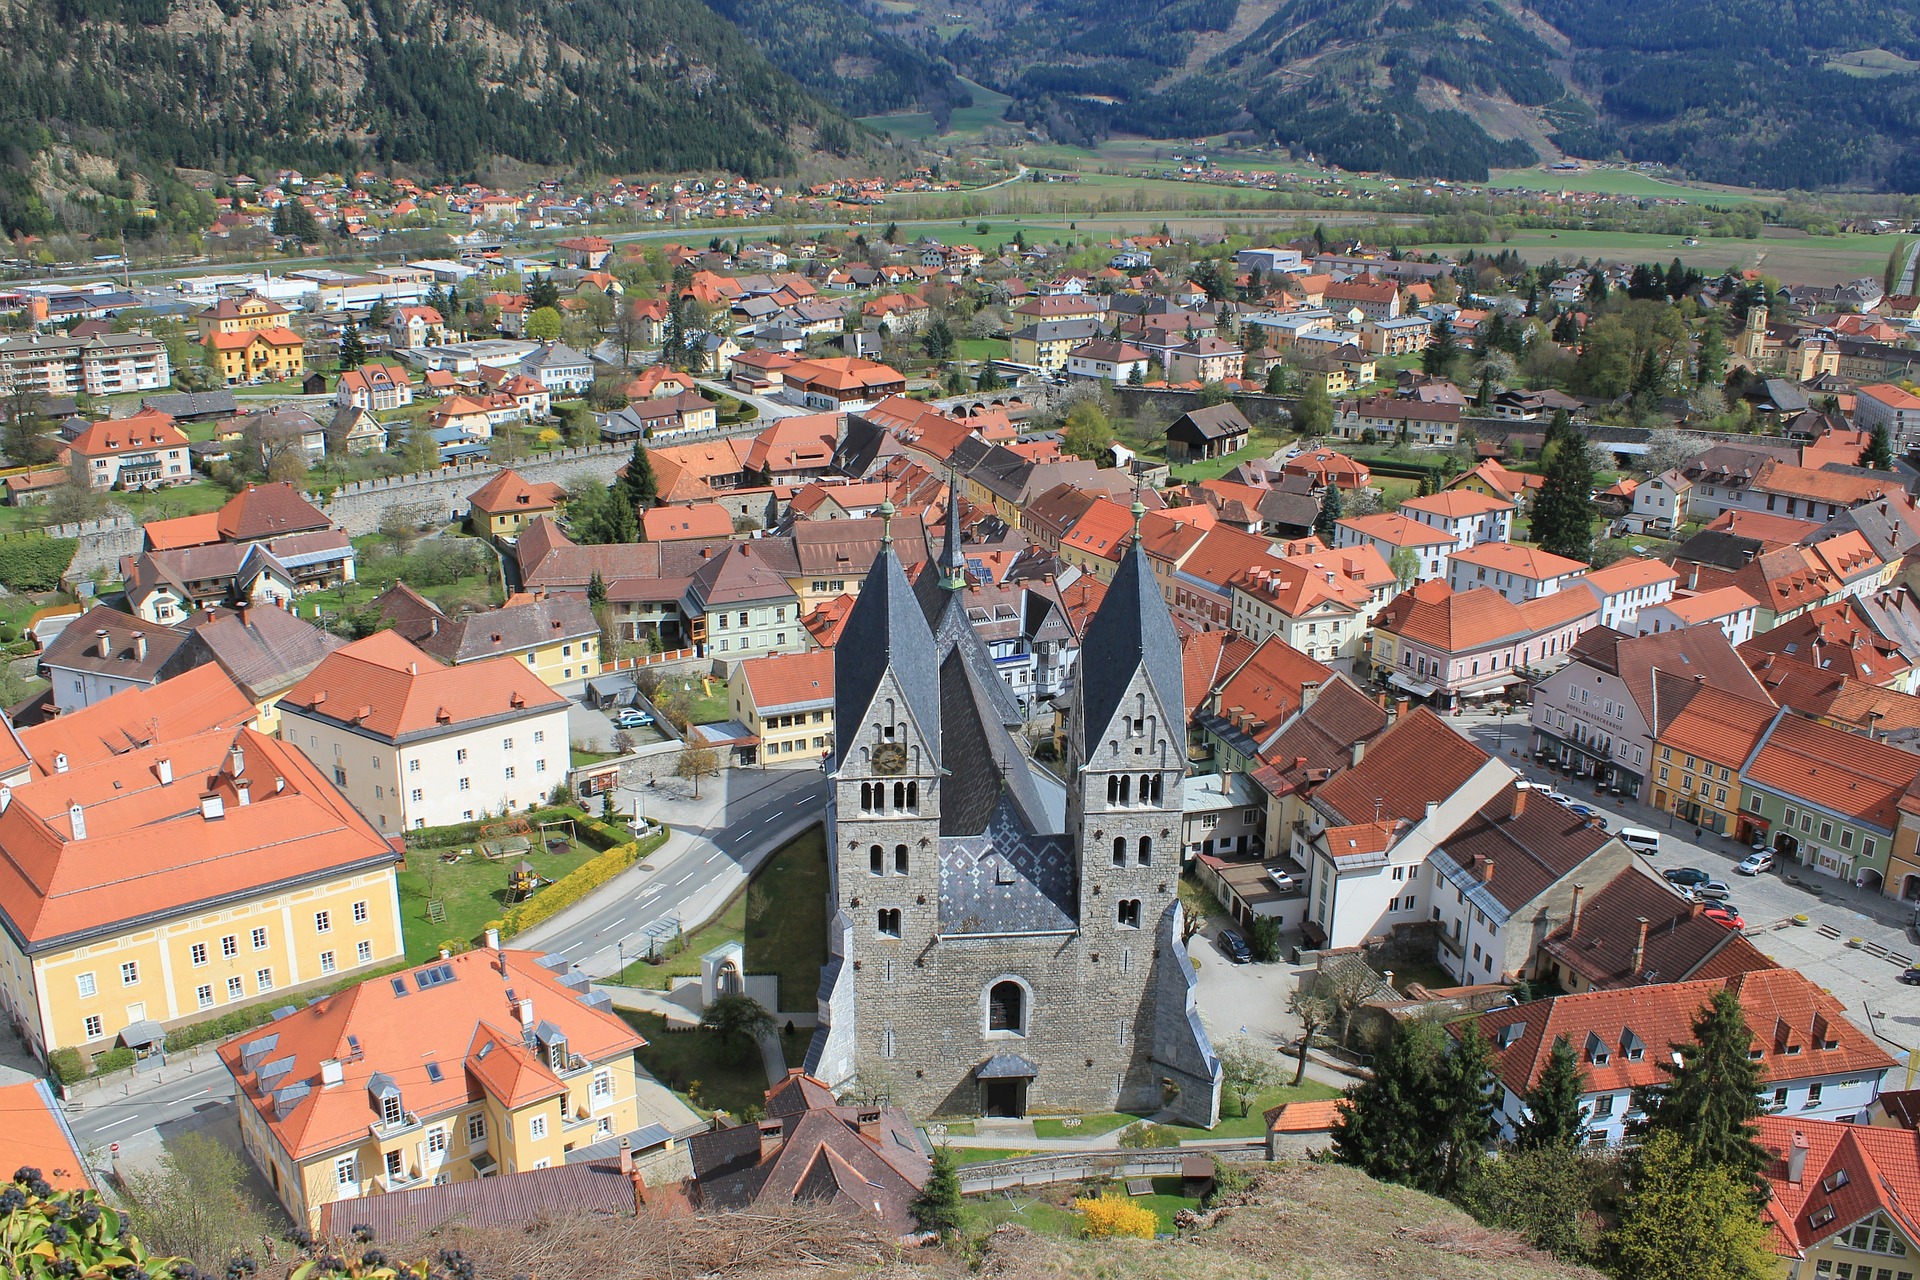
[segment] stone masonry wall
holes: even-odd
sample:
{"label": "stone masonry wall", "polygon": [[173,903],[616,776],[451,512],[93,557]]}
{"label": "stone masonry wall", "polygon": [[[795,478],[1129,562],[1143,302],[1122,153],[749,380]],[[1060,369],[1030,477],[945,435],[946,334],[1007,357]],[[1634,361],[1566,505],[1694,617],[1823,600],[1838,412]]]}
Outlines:
{"label": "stone masonry wall", "polygon": [[630,445],[602,444],[561,450],[508,463],[486,462],[444,467],[434,471],[352,483],[342,487],[325,500],[307,495],[333,522],[352,537],[376,532],[385,513],[397,507],[408,510],[421,522],[440,523],[466,518],[467,497],[503,470],[512,469],[529,481],[564,483],[583,472],[608,483],[632,455]]}
{"label": "stone masonry wall", "polygon": [[18,538],[46,536],[77,541],[76,551],[66,573],[70,579],[86,578],[97,568],[116,574],[120,557],[138,552],[143,546],[142,526],[128,515],[117,514],[90,521],[47,526],[44,530],[26,531],[4,536]]}

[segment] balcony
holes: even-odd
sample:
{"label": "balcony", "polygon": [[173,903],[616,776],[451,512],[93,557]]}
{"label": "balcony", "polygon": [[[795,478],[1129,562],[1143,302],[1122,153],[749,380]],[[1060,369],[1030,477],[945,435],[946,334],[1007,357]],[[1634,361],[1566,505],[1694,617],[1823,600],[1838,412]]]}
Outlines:
{"label": "balcony", "polygon": [[421,1126],[420,1118],[414,1113],[408,1112],[403,1114],[400,1121],[392,1124],[376,1123],[369,1125],[369,1132],[376,1140],[385,1141],[418,1130]]}
{"label": "balcony", "polygon": [[376,1184],[385,1192],[407,1189],[419,1185],[423,1180],[418,1169],[407,1169],[397,1174],[382,1174],[375,1179]]}

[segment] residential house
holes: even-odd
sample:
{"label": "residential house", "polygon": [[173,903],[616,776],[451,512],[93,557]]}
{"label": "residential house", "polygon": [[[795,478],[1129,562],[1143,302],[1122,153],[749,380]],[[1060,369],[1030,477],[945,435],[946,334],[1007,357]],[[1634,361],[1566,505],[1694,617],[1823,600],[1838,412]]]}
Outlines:
{"label": "residential house", "polygon": [[1765,832],[1745,815],[1740,773],[1772,723],[1777,710],[1771,699],[1757,699],[1702,685],[1657,731],[1651,807],[1672,814],[1681,821],[1747,845]]}
{"label": "residential house", "polygon": [[1416,354],[1425,350],[1432,338],[1432,322],[1424,316],[1415,315],[1384,319],[1367,319],[1358,327],[1365,349],[1376,356],[1387,358]]}
{"label": "residential house", "polygon": [[1920,1228],[1903,1193],[1920,1175],[1920,1141],[1911,1124],[1893,1128],[1841,1120],[1814,1120],[1792,1114],[1766,1114],[1755,1122],[1755,1141],[1774,1158],[1760,1171],[1767,1184],[1763,1218],[1769,1229],[1769,1241],[1788,1280],[1872,1280],[1883,1270],[1891,1280],[1912,1268],[1911,1258],[1920,1248]]}
{"label": "residential house", "polygon": [[388,324],[393,344],[399,348],[413,350],[442,345],[447,341],[447,325],[438,309],[428,306],[403,306],[393,309]]}
{"label": "residential house", "polygon": [[1151,360],[1147,353],[1128,343],[1114,339],[1098,338],[1072,347],[1067,354],[1065,369],[1069,377],[1100,379],[1117,385],[1146,380]]}
{"label": "residential house", "polygon": [[797,652],[807,647],[807,633],[799,623],[804,609],[794,588],[754,542],[734,542],[713,550],[688,580],[681,598],[681,613],[688,620],[691,638],[724,662],[771,653]]}
{"label": "residential house", "polygon": [[1449,447],[1457,443],[1462,411],[1459,405],[1377,394],[1363,399],[1342,401],[1337,404],[1333,424],[1334,433],[1343,439],[1359,441],[1365,439],[1405,439],[1412,442]]}
{"label": "residential house", "polygon": [[1369,467],[1335,450],[1319,449],[1295,454],[1281,465],[1281,474],[1304,477],[1317,492],[1330,486],[1348,490],[1357,490],[1369,487],[1372,477]]}
{"label": "residential house", "polygon": [[748,451],[744,467],[746,483],[756,485],[791,485],[822,477],[833,471],[835,449],[844,425],[844,417],[835,413],[815,413],[780,418],[758,433]]}
{"label": "residential house", "polygon": [[1438,962],[1460,985],[1513,981],[1530,974],[1539,938],[1574,908],[1581,882],[1598,883],[1630,868],[1635,855],[1619,840],[1540,792],[1511,784],[1432,850],[1430,857],[1432,917],[1438,941]]}
{"label": "residential house", "polygon": [[1564,913],[1543,922],[1547,930],[1530,965],[1531,975],[1571,994],[1704,979],[1719,979],[1776,965],[1738,930],[1704,914],[1707,903],[1691,898],[1648,868],[1637,863],[1618,871],[1602,883],[1575,883]]}
{"label": "residential house", "polygon": [[1579,579],[1579,584],[1593,594],[1599,606],[1598,625],[1631,634],[1641,610],[1671,600],[1678,575],[1669,565],[1650,557],[1622,559],[1599,569],[1591,569]]}
{"label": "residential house", "polygon": [[1665,601],[1644,606],[1630,625],[1632,632],[1640,635],[1659,634],[1689,627],[1717,627],[1736,647],[1746,643],[1754,637],[1759,607],[1752,597],[1739,587],[1727,586],[1705,591],[1676,592]]}
{"label": "residential house", "polygon": [[521,664],[551,686],[599,675],[600,629],[583,594],[515,593],[500,607],[478,612],[464,612],[452,617],[403,582],[397,582],[373,601],[374,608],[392,625],[395,632],[441,661],[456,666],[505,656]]}
{"label": "residential house", "polygon": [[213,332],[202,340],[210,355],[216,371],[226,385],[300,379],[305,373],[304,342],[296,332],[279,324],[271,327]]}
{"label": "residential house", "polygon": [[910,294],[893,293],[879,295],[863,303],[861,309],[862,327],[871,330],[884,329],[893,334],[908,337],[916,335],[930,323],[933,313],[932,309],[925,300]]}
{"label": "residential house", "polygon": [[361,454],[384,451],[388,443],[387,427],[368,410],[363,408],[337,408],[324,427],[325,449],[329,455]]}
{"label": "residential house", "polygon": [[1456,489],[1407,500],[1400,505],[1399,513],[1450,535],[1457,551],[1485,542],[1506,542],[1510,540],[1516,503],[1466,489]]}
{"label": "residential house", "polygon": [[1555,555],[1533,547],[1503,542],[1484,542],[1450,553],[1447,581],[1456,593],[1484,586],[1494,590],[1516,605],[1565,590],[1577,590],[1589,567],[1581,561]]}
{"label": "residential house", "polygon": [[1200,461],[1226,456],[1246,446],[1252,426],[1238,408],[1229,401],[1216,405],[1190,410],[1181,414],[1166,430],[1166,446],[1170,462]]}
{"label": "residential house", "polygon": [[1494,1051],[1498,1103],[1494,1117],[1507,1137],[1525,1115],[1525,1097],[1538,1083],[1556,1040],[1565,1039],[1575,1050],[1585,1075],[1582,1100],[1592,1145],[1619,1146],[1640,1114],[1637,1094],[1665,1080],[1671,1045],[1691,1043],[1693,1024],[1716,992],[1733,990],[1753,1039],[1749,1054],[1760,1066],[1763,1093],[1777,1110],[1809,1118],[1853,1119],[1865,1112],[1894,1062],[1871,1038],[1849,1021],[1843,1004],[1797,971],[1775,967],[1717,978],[1589,991],[1493,1010],[1476,1020]]}
{"label": "residential house", "polygon": [[817,411],[844,413],[861,411],[871,408],[889,396],[905,395],[905,378],[885,365],[854,357],[833,357],[800,361],[784,370],[781,397],[789,403]]}
{"label": "residential house", "polygon": [[1920,440],[1920,397],[1892,384],[1878,383],[1857,388],[1853,421],[1860,430],[1870,432],[1885,427],[1892,447],[1898,453]]}
{"label": "residential house", "polygon": [[1382,514],[1342,519],[1336,525],[1335,546],[1339,548],[1373,547],[1392,568],[1398,555],[1411,557],[1411,582],[1443,581],[1447,578],[1450,555],[1457,543],[1453,535],[1402,515]]}
{"label": "residential house", "polygon": [[1627,532],[1648,535],[1672,536],[1688,518],[1687,503],[1693,484],[1680,469],[1674,468],[1637,484],[1632,494],[1629,512],[1623,519]]}
{"label": "residential house", "polygon": [[694,392],[685,392],[663,397],[638,400],[600,420],[602,440],[618,443],[635,439],[668,440],[712,432],[717,429],[717,407],[715,403]]}
{"label": "residential house", "polygon": [[1739,772],[1743,800],[1741,816],[1758,839],[1765,839],[1779,857],[1864,888],[1877,889],[1891,897],[1904,897],[1919,881],[1908,875],[1906,884],[1888,884],[1889,860],[1902,801],[1920,778],[1920,755],[1780,709]]}
{"label": "residential house", "polygon": [[1442,698],[1442,705],[1457,705],[1461,699],[1490,697],[1526,680],[1524,669],[1570,651],[1580,635],[1594,626],[1597,609],[1588,593],[1577,591],[1559,592],[1515,604],[1493,588],[1478,587],[1459,593],[1438,580],[1424,582],[1396,596],[1375,619],[1370,654],[1375,673],[1417,698]]}
{"label": "residential house", "polygon": [[638,1128],[640,1083],[636,1052],[644,1043],[609,1006],[551,957],[498,947],[496,943],[355,986],[221,1045],[219,1058],[234,1080],[242,1143],[295,1223],[315,1229],[327,1205],[416,1187],[565,1165],[568,1152]]}
{"label": "residential house", "polygon": [[563,395],[580,394],[591,388],[594,378],[592,363],[589,357],[561,343],[544,342],[521,359],[517,371],[539,382],[552,393]]}
{"label": "residential house", "polygon": [[1542,487],[1543,477],[1536,474],[1511,470],[1495,459],[1490,458],[1482,461],[1472,469],[1452,479],[1445,487],[1449,489],[1470,489],[1500,500],[1514,503],[1517,508],[1525,508],[1534,493]]}
{"label": "residential house", "polygon": [[73,437],[59,457],[74,475],[84,475],[90,488],[97,490],[142,490],[190,483],[194,479],[188,439],[166,414],[144,411],[128,417],[97,422]]}
{"label": "residential house", "polygon": [[1368,627],[1401,586],[1389,566],[1372,546],[1326,551],[1288,557],[1276,564],[1254,567],[1231,581],[1234,631],[1256,641],[1277,635],[1292,647],[1320,662],[1350,661],[1366,652]]}
{"label": "residential house", "polygon": [[[31,728],[20,739],[32,761],[32,777],[13,781],[0,814],[0,837],[11,854],[0,873],[0,1000],[30,1049],[43,1060],[57,1049],[76,1048],[84,1062],[120,1044],[143,1057],[158,1051],[168,1029],[263,999],[284,1002],[304,986],[396,958],[404,952],[394,876],[399,855],[291,745],[231,724],[179,729],[162,739],[125,738],[118,708],[106,703],[54,722],[44,743]],[[81,755],[61,748],[93,742]]]}
{"label": "residential house", "polygon": [[526,663],[503,657],[447,667],[397,633],[379,632],[333,652],[281,698],[282,735],[322,768],[331,768],[335,784],[382,833],[471,821],[480,814],[528,808],[545,800],[568,767],[567,700],[554,693]]}
{"label": "residential house", "polygon": [[1017,329],[1009,337],[1008,363],[1034,369],[1060,371],[1068,368],[1072,351],[1102,337],[1102,326],[1094,319],[1062,319],[1037,321]]}
{"label": "residential house", "polygon": [[1246,772],[1257,767],[1261,751],[1281,726],[1313,702],[1316,692],[1335,679],[1335,671],[1273,636],[1255,645],[1236,633],[1226,632],[1218,645],[1196,644],[1183,654],[1183,665],[1198,653],[1214,652],[1220,664],[1212,679],[1190,690],[1191,724],[1199,754],[1216,772]]}
{"label": "residential house", "polygon": [[50,682],[46,697],[57,713],[64,716],[128,690],[150,688],[198,663],[186,632],[164,624],[152,623],[104,606],[95,606],[71,622],[40,654],[38,670]]}
{"label": "residential house", "polygon": [[1365,319],[1376,321],[1390,321],[1400,317],[1400,290],[1395,282],[1379,279],[1367,273],[1328,285],[1323,295],[1323,303],[1337,314],[1345,316],[1357,310]]}
{"label": "residential house", "polygon": [[554,482],[529,482],[511,468],[504,468],[468,497],[468,526],[471,532],[497,542],[516,537],[537,517],[557,515],[566,500],[565,488]]}
{"label": "residential house", "polygon": [[0,395],[38,394],[44,397],[103,396],[146,391],[165,391],[172,383],[172,368],[166,344],[148,333],[137,332],[82,335],[36,332],[0,340]]}
{"label": "residential house", "polygon": [[222,298],[213,306],[195,314],[193,318],[198,337],[203,342],[212,335],[249,332],[284,326],[289,309],[255,293],[250,292],[237,298]]}
{"label": "residential house", "polygon": [[1886,636],[1859,598],[1849,598],[1809,612],[1750,639],[1739,646],[1743,658],[1757,670],[1780,664],[1799,663],[1830,676],[1842,676],[1912,694],[1920,671],[1908,651],[1912,640],[1898,631]]}
{"label": "residential house", "polygon": [[1212,383],[1240,379],[1246,352],[1239,346],[1216,337],[1199,337],[1166,351],[1163,357],[1167,381],[1175,383],[1188,382]]}
{"label": "residential house", "polygon": [[834,658],[832,649],[816,649],[811,651],[770,655],[741,661],[735,665],[728,681],[728,700],[735,719],[745,726],[757,742],[758,761],[767,764],[820,760],[832,750],[834,729]]}
{"label": "residential house", "polygon": [[651,542],[690,540],[725,541],[735,533],[733,516],[721,504],[708,502],[683,505],[653,507],[641,513],[641,534],[644,540]]}

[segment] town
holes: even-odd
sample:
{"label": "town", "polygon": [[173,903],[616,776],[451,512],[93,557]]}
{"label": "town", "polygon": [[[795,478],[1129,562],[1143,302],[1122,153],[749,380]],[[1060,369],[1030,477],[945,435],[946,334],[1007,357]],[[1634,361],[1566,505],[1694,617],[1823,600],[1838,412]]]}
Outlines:
{"label": "town", "polygon": [[[1022,1228],[1050,1238],[1199,1236],[1277,1183],[1337,1165],[1450,1200],[1532,1256],[1633,1278],[1678,1274],[1686,1238],[1726,1276],[1901,1280],[1920,1231],[1899,1191],[1920,1176],[1920,652],[1920,244],[1894,235],[1885,272],[1818,281],[1688,262],[1426,245],[1319,224],[1082,228],[994,214],[928,228],[886,223],[896,197],[1012,180],[923,170],[889,181],[616,183],[591,197],[275,173],[221,185],[211,233],[282,258],[133,273],[123,260],[0,286],[0,645],[0,1001],[17,1211],[64,1221],[63,1197],[102,1192],[149,1248],[217,1269],[371,1244],[396,1261],[573,1216],[719,1232],[733,1215],[834,1214],[842,1260]],[[372,253],[427,219],[465,223],[431,252]],[[1166,178],[1286,186],[1201,161]],[[325,226],[368,258],[304,262]]]}

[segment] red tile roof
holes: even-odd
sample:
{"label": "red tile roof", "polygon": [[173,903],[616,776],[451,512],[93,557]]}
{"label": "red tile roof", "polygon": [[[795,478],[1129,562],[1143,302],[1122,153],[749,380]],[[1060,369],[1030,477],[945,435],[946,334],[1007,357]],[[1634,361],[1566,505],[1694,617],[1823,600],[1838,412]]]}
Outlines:
{"label": "red tile roof", "polygon": [[1306,687],[1320,685],[1332,677],[1333,670],[1288,645],[1277,636],[1270,636],[1253,651],[1220,687],[1217,697],[1208,704],[1212,712],[1258,738],[1302,708]]}
{"label": "red tile roof", "polygon": [[1492,757],[1453,730],[1430,709],[1420,705],[1404,715],[1368,745],[1360,763],[1339,772],[1317,791],[1314,803],[1350,823],[1374,819],[1376,815],[1386,819],[1422,820],[1428,800],[1442,800],[1462,788]]}
{"label": "red tile roof", "polygon": [[690,539],[728,539],[734,534],[733,516],[718,503],[706,502],[693,504],[655,507],[647,510],[641,516],[642,536],[650,542]]}
{"label": "red tile roof", "polygon": [[468,495],[468,502],[474,509],[490,515],[518,510],[532,512],[553,510],[565,499],[565,488],[554,482],[529,482],[510,467],[495,475],[485,484]]}
{"label": "red tile roof", "polygon": [[811,709],[817,704],[831,705],[834,694],[834,655],[829,648],[795,654],[771,655],[745,660],[740,665],[754,704],[761,715],[777,714],[802,705]]}
{"label": "red tile roof", "polygon": [[[1736,973],[1777,966],[1739,932],[1704,916],[1704,905],[1684,898],[1668,883],[1635,865],[1622,870],[1603,884],[1585,886],[1576,923],[1571,917],[1559,923],[1541,945],[1542,955],[1595,988],[1636,987],[1657,983],[1729,977]],[[1638,928],[1643,919],[1649,927],[1643,945]]]}
{"label": "red tile roof", "polygon": [[0,1164],[9,1172],[25,1167],[36,1169],[54,1190],[77,1190],[93,1186],[73,1135],[45,1080],[28,1080],[0,1087],[0,1114],[6,1115],[5,1138],[0,1141]]}
{"label": "red tile roof", "polygon": [[17,732],[19,744],[32,759],[37,778],[54,774],[56,756],[65,755],[70,769],[98,763],[125,752],[216,729],[236,730],[254,719],[255,707],[241,688],[215,663],[206,663],[156,685],[126,690],[103,700]]}
{"label": "red tile roof", "polygon": [[564,708],[567,702],[517,660],[500,656],[449,668],[396,633],[380,632],[335,651],[282,697],[281,707],[353,725],[361,731],[392,740],[414,734],[448,731],[465,722],[511,715],[525,715]]}
{"label": "red tile roof", "polygon": [[[1769,1115],[1755,1121],[1756,1140],[1776,1157],[1761,1171],[1772,1194],[1765,1210],[1776,1254],[1801,1258],[1809,1248],[1879,1212],[1890,1216],[1908,1241],[1920,1241],[1920,1135],[1904,1129]],[[1799,1179],[1791,1178],[1790,1157],[1798,1144],[1806,1146]]]}
{"label": "red tile roof", "polygon": [[1754,783],[1834,813],[1890,832],[1895,827],[1900,796],[1920,777],[1920,755],[1782,710],[1741,773]]}

